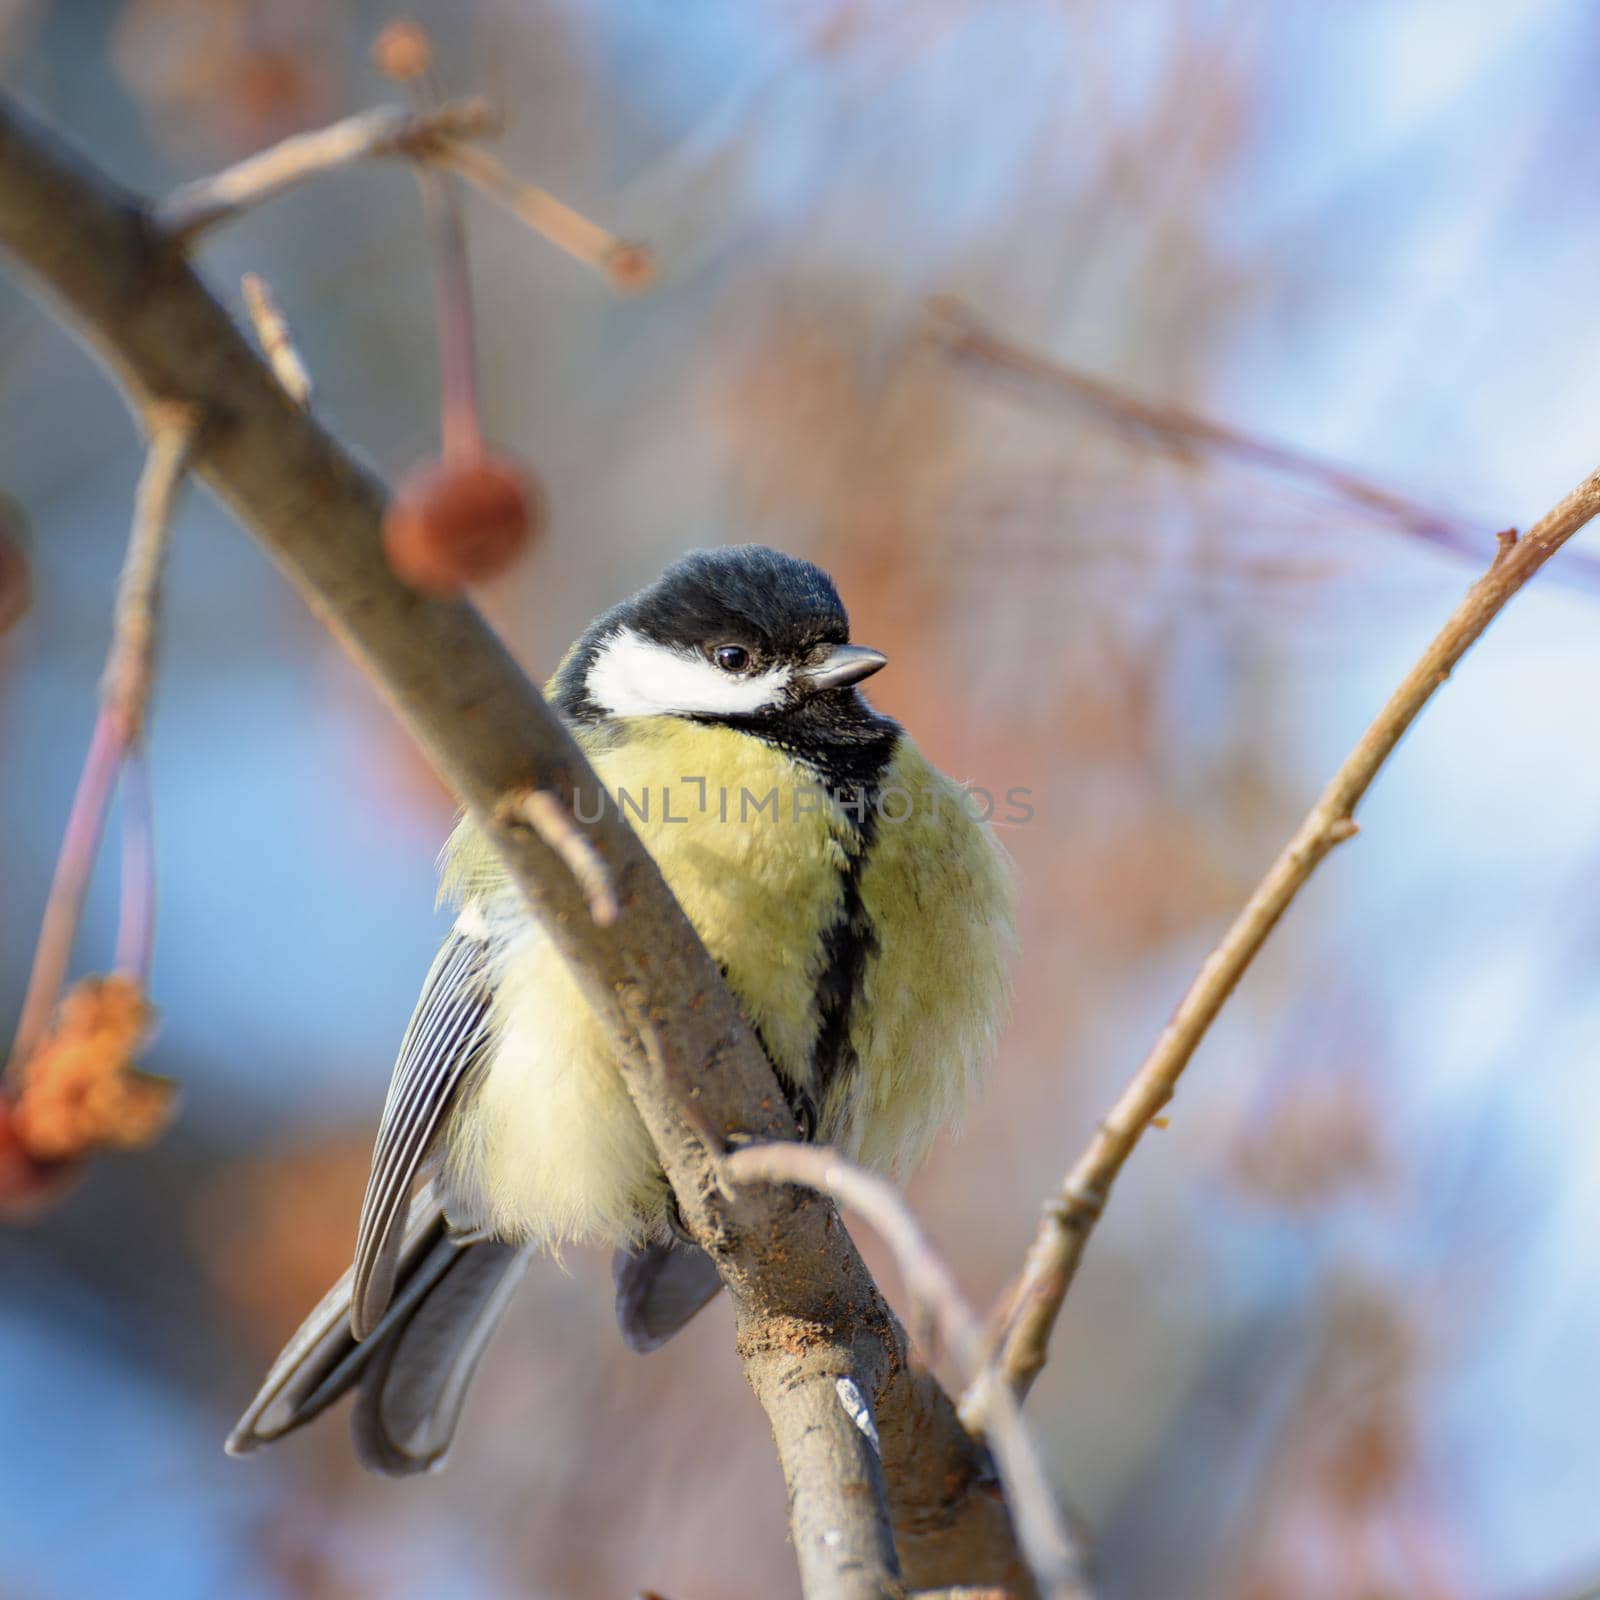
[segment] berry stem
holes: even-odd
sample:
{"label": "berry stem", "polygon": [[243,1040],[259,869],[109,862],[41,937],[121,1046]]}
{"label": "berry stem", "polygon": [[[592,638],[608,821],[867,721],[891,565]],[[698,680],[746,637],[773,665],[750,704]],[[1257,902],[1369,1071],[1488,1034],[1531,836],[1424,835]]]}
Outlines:
{"label": "berry stem", "polygon": [[[441,396],[442,455],[447,462],[469,461],[483,454],[483,443],[470,272],[461,209],[452,179],[420,158],[413,165],[434,250]],[[432,46],[418,23],[392,25],[380,38],[375,58],[381,71],[407,85],[419,116],[437,113],[443,98],[432,67]],[[403,37],[405,48],[397,52],[395,46]]]}
{"label": "berry stem", "polygon": [[121,798],[122,820],[121,889],[115,970],[143,992],[147,989],[153,957],[157,907],[157,886],[152,801],[149,766],[141,740],[126,750]]}
{"label": "berry stem", "polygon": [[420,164],[416,170],[436,254],[436,307],[440,359],[442,451],[447,462],[467,461],[481,454],[483,448],[472,295],[464,232],[459,205],[450,179]]}
{"label": "berry stem", "polygon": [[[170,542],[172,515],[196,433],[198,419],[188,407],[160,405],[150,408],[150,445],[136,494],[132,527],[118,590],[112,640],[100,689],[100,706],[54,872],[24,1002],[12,1046],[8,1071],[19,1071],[41,1042],[59,1000],[117,779],[130,753],[141,750],[153,679],[166,558]],[[139,805],[148,803],[148,789],[134,795],[125,847],[120,949],[141,978],[148,969],[154,905],[153,838],[146,811],[141,825]],[[139,774],[129,789],[141,789]]]}
{"label": "berry stem", "polygon": [[61,849],[53,875],[29,981],[13,1043],[9,1070],[15,1073],[32,1054],[45,1033],[62,988],[83,905],[125,751],[123,732],[110,708],[102,707],[95,723],[88,752],[71,807]]}

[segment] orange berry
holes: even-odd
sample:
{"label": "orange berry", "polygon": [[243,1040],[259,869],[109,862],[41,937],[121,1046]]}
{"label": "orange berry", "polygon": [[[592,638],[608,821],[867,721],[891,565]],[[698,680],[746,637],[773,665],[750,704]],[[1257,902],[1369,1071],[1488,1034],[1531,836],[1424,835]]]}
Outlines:
{"label": "orange berry", "polygon": [[170,1121],[175,1105],[175,1086],[168,1081],[138,1070],[134,1064],[151,1028],[155,1014],[138,986],[123,976],[82,978],[62,1000],[47,1036],[21,1067],[19,1096],[12,1110],[12,1127],[20,1143],[37,1161],[67,1161],[95,1147],[135,1148],[152,1142]]}
{"label": "orange berry", "polygon": [[373,47],[373,60],[379,71],[396,81],[411,81],[421,77],[429,70],[432,62],[432,45],[426,30],[416,21],[396,19],[387,24],[379,33]]}
{"label": "orange berry", "polygon": [[465,461],[434,461],[420,464],[405,475],[384,519],[384,549],[391,568],[401,580],[416,589],[440,596],[454,595],[469,584],[485,581],[504,572],[544,525],[544,501],[537,481],[503,458],[481,455]]}

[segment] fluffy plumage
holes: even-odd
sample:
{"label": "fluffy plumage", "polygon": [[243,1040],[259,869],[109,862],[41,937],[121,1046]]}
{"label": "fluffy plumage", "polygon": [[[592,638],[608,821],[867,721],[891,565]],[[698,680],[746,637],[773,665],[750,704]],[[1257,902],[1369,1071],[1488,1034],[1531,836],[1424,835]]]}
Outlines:
{"label": "fluffy plumage", "polygon": [[[961,789],[933,768],[897,724],[873,711],[855,685],[884,659],[849,643],[848,620],[829,579],[815,566],[756,546],[694,553],[592,625],[564,659],[549,692],[725,974],[789,1094],[816,1136],[878,1170],[907,1173],[960,1110],[991,1048],[1007,992],[1011,894],[1008,864],[987,827],[971,818]],[[343,1292],[355,1336],[396,1346],[374,1359],[329,1333],[330,1303],[274,1369],[271,1437],[300,1421],[282,1395],[313,1397],[319,1410],[339,1374],[366,1372],[357,1447],[378,1471],[413,1471],[443,1455],[471,1366],[500,1313],[521,1247],[594,1239],[619,1246],[618,1307],[626,1339],[641,1350],[664,1340],[716,1289],[703,1256],[671,1236],[671,1195],[601,1030],[556,952],[471,824],[460,825],[443,855],[443,892],[461,905],[401,1050],[377,1143],[353,1272]],[[404,1200],[424,1157],[437,1158],[437,1193],[450,1227],[511,1248],[480,1273],[407,1230]],[[463,1291],[416,1287],[424,1268]],[[230,1447],[259,1442],[249,1413]],[[601,796],[578,796],[578,812],[592,814]]]}
{"label": "fluffy plumage", "polygon": [[[912,806],[905,821],[891,822],[866,801],[867,825],[818,790],[817,774],[799,759],[740,730],[664,717],[639,721],[620,745],[590,734],[582,740],[607,790],[638,802],[624,809],[734,990],[782,1079],[807,1094],[821,1113],[817,1136],[878,1169],[904,1173],[919,1164],[939,1129],[958,1114],[991,1047],[1003,999],[1009,927],[1006,865],[987,831],[968,817],[961,791],[929,765],[909,739],[898,734],[881,786]],[[654,1151],[615,1068],[606,1039],[543,931],[526,920],[513,894],[484,884],[486,849],[466,825],[451,843],[447,879],[477,884],[467,903],[468,926],[498,925],[493,1044],[448,1122],[445,1187],[463,1217],[504,1237],[550,1244],[592,1237],[616,1244],[661,1233],[667,1200]],[[829,975],[848,989],[830,993]]]}

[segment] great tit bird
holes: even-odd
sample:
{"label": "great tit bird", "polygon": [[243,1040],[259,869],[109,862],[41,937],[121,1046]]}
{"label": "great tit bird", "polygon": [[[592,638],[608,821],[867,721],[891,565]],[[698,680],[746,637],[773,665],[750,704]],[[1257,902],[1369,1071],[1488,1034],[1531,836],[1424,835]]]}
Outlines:
{"label": "great tit bird", "polygon": [[[759,546],[696,551],[671,565],[655,583],[596,619],[565,657],[548,689],[606,789],[638,832],[732,988],[794,1106],[803,1131],[875,1169],[904,1176],[924,1158],[938,1130],[958,1114],[989,1054],[1006,1001],[1013,898],[1007,858],[959,786],[932,767],[896,722],[872,710],[858,688],[887,658],[850,640],[846,612],[829,577],[813,564]],[[284,1435],[354,1387],[356,1449],[367,1467],[396,1477],[433,1468],[448,1450],[473,1370],[531,1256],[573,1240],[613,1245],[618,1317],[627,1344],[651,1350],[677,1331],[719,1288],[713,1263],[683,1235],[673,1199],[604,1036],[563,962],[474,826],[461,823],[442,855],[442,893],[460,905],[403,1039],[380,1126],[352,1266],[291,1340],[227,1443],[238,1454]],[[578,795],[575,809],[592,818],[603,797]]]}

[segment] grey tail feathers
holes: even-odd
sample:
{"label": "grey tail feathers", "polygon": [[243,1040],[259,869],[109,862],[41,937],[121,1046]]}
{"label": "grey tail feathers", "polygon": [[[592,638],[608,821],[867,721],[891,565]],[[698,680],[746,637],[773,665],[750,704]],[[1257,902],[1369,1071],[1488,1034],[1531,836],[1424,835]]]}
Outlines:
{"label": "grey tail feathers", "polygon": [[475,1368],[526,1268],[529,1250],[474,1235],[451,1234],[430,1185],[413,1201],[399,1255],[394,1297],[369,1337],[357,1343],[350,1332],[351,1273],[346,1273],[305,1321],[277,1359],[257,1395],[226,1441],[229,1454],[242,1455],[307,1423],[353,1387],[358,1392],[351,1427],[357,1455],[369,1470],[395,1478],[425,1472],[441,1464],[450,1446]]}

